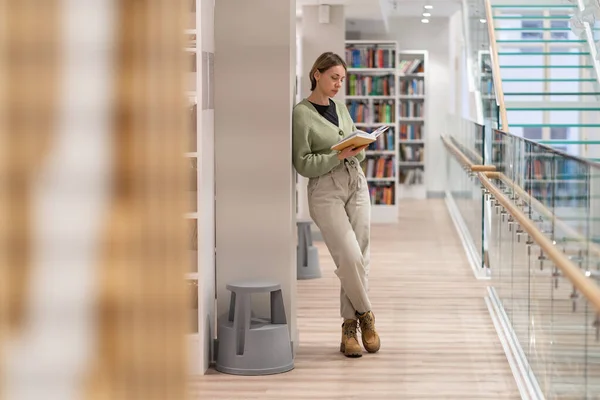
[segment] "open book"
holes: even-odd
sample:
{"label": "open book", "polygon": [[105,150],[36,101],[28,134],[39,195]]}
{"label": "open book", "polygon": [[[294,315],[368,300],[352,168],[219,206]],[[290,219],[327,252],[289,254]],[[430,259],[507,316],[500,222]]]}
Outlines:
{"label": "open book", "polygon": [[389,128],[389,126],[383,126],[370,133],[359,130],[356,131],[347,137],[341,140],[330,148],[333,150],[341,151],[348,147],[356,148],[376,141],[379,136]]}

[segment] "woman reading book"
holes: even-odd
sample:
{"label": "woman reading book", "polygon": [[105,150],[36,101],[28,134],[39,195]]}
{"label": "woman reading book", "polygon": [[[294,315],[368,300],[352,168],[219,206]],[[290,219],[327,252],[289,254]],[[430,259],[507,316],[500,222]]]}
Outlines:
{"label": "woman reading book", "polygon": [[330,149],[337,143],[357,130],[345,104],[333,99],[343,85],[347,70],[345,62],[337,54],[326,52],[317,58],[310,72],[311,94],[296,105],[293,111],[293,164],[299,174],[309,179],[307,190],[310,215],[320,230],[337,268],[335,272],[341,281],[340,312],[343,319],[340,351],[349,357],[359,357],[363,354],[357,338],[357,327],[360,326],[362,344],[369,353],[377,352],[380,347],[380,339],[374,325],[375,321],[368,294],[368,279],[370,259],[370,197],[366,178],[359,163],[365,158],[365,145],[356,148],[350,146],[338,151]]}

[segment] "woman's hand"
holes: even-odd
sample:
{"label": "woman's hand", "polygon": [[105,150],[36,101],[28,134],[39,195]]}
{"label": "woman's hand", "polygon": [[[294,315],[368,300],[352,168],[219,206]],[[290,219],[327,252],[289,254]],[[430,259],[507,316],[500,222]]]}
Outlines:
{"label": "woman's hand", "polygon": [[343,160],[347,158],[353,157],[368,147],[368,143],[367,145],[364,145],[357,148],[348,147],[342,150],[337,156],[339,160]]}

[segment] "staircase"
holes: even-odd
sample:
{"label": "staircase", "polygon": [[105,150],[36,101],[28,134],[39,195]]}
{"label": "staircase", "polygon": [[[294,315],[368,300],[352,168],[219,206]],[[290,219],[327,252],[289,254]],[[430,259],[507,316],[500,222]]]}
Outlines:
{"label": "staircase", "polygon": [[[532,139],[563,139],[600,138],[600,87],[585,36],[578,37],[572,32],[570,19],[578,10],[577,1],[561,0],[491,0],[491,5],[500,73],[508,124],[512,133]],[[594,37],[598,40],[598,28],[593,28]]]}

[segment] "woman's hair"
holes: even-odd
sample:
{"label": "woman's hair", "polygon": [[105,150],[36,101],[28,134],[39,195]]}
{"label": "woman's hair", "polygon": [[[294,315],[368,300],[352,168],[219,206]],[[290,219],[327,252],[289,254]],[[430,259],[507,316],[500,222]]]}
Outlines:
{"label": "woman's hair", "polygon": [[318,70],[321,74],[329,69],[329,68],[340,65],[344,67],[345,70],[347,70],[347,66],[344,60],[338,55],[332,52],[325,52],[318,57],[314,63],[309,75],[311,83],[311,91],[315,90],[317,82],[314,76]]}

